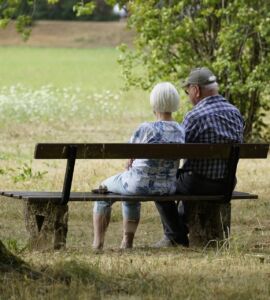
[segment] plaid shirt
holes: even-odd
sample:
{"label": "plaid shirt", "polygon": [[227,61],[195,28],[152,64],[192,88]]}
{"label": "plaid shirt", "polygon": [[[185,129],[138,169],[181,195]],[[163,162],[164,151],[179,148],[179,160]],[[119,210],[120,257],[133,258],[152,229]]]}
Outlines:
{"label": "plaid shirt", "polygon": [[[239,110],[220,95],[207,97],[199,102],[191,111],[187,113],[182,124],[185,130],[185,143],[241,143],[243,140],[243,136],[244,122]],[[220,179],[226,177],[226,160],[211,159],[213,160],[187,160],[184,162],[183,169],[202,175],[207,178],[214,179]]]}

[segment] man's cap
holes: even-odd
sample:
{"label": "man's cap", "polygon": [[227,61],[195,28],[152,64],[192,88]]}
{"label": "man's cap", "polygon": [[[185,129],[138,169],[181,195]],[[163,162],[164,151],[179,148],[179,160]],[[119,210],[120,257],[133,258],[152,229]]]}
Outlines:
{"label": "man's cap", "polygon": [[182,85],[182,87],[186,87],[190,85],[196,85],[203,86],[216,82],[216,77],[209,69],[205,67],[200,67],[202,68],[196,68],[191,71],[188,78],[186,80]]}

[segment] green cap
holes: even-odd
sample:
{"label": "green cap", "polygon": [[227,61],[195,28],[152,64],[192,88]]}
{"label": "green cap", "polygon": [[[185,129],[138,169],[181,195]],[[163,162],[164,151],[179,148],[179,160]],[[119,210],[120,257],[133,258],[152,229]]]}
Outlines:
{"label": "green cap", "polygon": [[202,68],[196,68],[191,71],[188,78],[186,80],[183,84],[182,87],[186,87],[190,85],[196,85],[203,86],[216,82],[216,77],[209,69],[205,67],[200,67]]}

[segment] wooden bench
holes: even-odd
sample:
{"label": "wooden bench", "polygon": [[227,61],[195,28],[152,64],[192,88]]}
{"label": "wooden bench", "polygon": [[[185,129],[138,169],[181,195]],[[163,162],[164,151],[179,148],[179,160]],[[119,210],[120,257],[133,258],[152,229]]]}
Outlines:
{"label": "wooden bench", "polygon": [[[68,201],[97,201],[102,200],[127,201],[189,201],[192,206],[191,212],[188,217],[189,223],[189,237],[191,245],[204,246],[211,241],[223,241],[227,239],[230,233],[231,213],[231,200],[257,199],[258,195],[242,192],[233,192],[234,180],[239,159],[256,159],[267,158],[269,144],[122,144],[51,144],[36,144],[34,158],[39,159],[66,159],[67,163],[62,192],[14,191],[4,191],[0,192],[2,196],[25,200],[25,217],[26,227],[30,235],[29,244],[32,249],[59,249],[65,246],[68,227]],[[129,159],[127,158],[162,159],[226,159],[228,163],[228,174],[224,188],[224,194],[218,195],[194,195],[128,196],[113,194],[98,194],[90,192],[71,192],[73,173],[76,159]]]}

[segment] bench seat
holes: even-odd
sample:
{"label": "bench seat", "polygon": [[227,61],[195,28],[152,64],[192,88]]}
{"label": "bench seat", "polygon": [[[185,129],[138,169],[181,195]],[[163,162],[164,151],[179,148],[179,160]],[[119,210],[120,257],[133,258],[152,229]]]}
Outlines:
{"label": "bench seat", "polygon": [[[136,195],[128,196],[111,193],[105,194],[98,194],[90,192],[71,192],[70,195],[69,201],[98,201],[102,200],[125,201],[140,201],[144,202],[156,200],[157,201],[175,201],[179,200],[186,201],[217,201],[224,202],[224,195],[164,195],[144,196]],[[13,198],[25,200],[32,200],[38,202],[47,201],[51,201],[56,204],[61,202],[62,192],[46,192],[24,191],[0,191],[0,195]],[[244,192],[233,191],[231,200],[237,200],[258,199],[258,195]]]}

